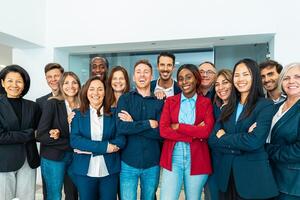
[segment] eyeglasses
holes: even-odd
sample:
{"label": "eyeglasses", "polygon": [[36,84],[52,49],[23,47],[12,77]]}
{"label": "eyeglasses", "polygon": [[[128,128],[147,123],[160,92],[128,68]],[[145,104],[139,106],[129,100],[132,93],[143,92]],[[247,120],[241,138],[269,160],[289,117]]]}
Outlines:
{"label": "eyeglasses", "polygon": [[199,71],[201,75],[205,75],[206,74],[208,76],[212,76],[216,74],[217,73],[211,70],[203,71],[205,70],[201,70]]}

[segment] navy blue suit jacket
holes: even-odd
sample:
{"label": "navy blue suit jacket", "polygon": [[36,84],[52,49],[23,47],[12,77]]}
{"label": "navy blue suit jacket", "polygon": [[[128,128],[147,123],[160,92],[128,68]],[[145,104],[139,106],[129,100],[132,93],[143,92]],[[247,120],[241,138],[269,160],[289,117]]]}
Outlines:
{"label": "navy blue suit jacket", "polygon": [[[72,148],[90,152],[94,155],[103,155],[109,174],[119,173],[120,169],[120,157],[119,152],[111,153],[107,153],[107,149],[108,143],[114,144],[121,148],[125,146],[125,136],[116,136],[116,130],[115,111],[112,116],[103,115],[103,136],[102,141],[91,141],[90,118],[90,110],[88,110],[84,113],[82,113],[78,110],[75,110],[75,115],[73,119],[71,125],[71,129],[70,142]],[[74,153],[74,157],[71,165],[69,169],[72,173],[80,175],[87,175],[89,166],[91,154],[80,154]]]}
{"label": "navy blue suit jacket", "polygon": [[[229,178],[231,173],[233,174],[236,189],[239,195],[243,198],[250,199],[263,198],[270,198],[276,196],[278,193],[276,184],[269,163],[268,156],[264,148],[265,141],[268,135],[274,111],[273,102],[266,99],[260,98],[249,116],[243,119],[244,109],[236,123],[236,109],[227,121],[223,122],[218,121],[215,125],[213,132],[209,139],[209,143],[212,148],[220,153],[220,165],[214,169],[217,176],[217,180],[219,188],[223,193],[227,190]],[[224,129],[225,135],[218,139],[215,135],[219,129]],[[252,133],[248,133],[249,127],[256,122],[257,126]]]}
{"label": "navy blue suit jacket", "polygon": [[298,102],[289,109],[277,122],[273,127],[271,133],[271,144],[267,144],[267,148],[273,169],[274,174],[279,188],[279,191],[291,195],[300,196],[300,99]]}

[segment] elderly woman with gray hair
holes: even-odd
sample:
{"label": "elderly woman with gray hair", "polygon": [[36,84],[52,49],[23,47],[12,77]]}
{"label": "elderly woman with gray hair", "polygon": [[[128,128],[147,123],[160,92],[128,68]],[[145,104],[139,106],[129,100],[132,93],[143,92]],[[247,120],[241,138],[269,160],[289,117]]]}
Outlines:
{"label": "elderly woman with gray hair", "polygon": [[274,175],[276,179],[280,193],[277,199],[284,200],[300,200],[300,63],[293,63],[286,66],[281,73],[279,83],[282,90],[287,96],[286,101],[277,106],[277,112],[274,116],[272,122],[269,141],[266,147],[274,171]]}

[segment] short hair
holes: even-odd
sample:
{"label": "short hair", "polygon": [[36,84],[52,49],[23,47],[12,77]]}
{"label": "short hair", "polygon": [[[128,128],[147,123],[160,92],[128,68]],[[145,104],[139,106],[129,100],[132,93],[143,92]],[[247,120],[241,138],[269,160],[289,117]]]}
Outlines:
{"label": "short hair", "polygon": [[282,84],[284,76],[286,75],[289,70],[293,68],[297,68],[297,66],[300,70],[300,63],[291,63],[285,66],[280,74],[279,80],[278,83],[280,89],[283,94],[286,94],[284,90],[283,89]]}
{"label": "short hair", "polygon": [[144,64],[150,67],[152,72],[152,66],[150,62],[148,62],[150,61],[146,59],[143,59],[139,60],[135,63],[134,68],[135,71],[136,66],[140,64]]}
{"label": "short hair", "polygon": [[[8,65],[10,66],[6,66],[1,72],[0,75],[0,79],[4,81],[5,78],[8,73],[12,72],[19,73],[21,76],[24,82],[24,88],[21,94],[21,96],[22,96],[26,95],[29,90],[30,86],[30,77],[26,70],[20,66],[18,65]],[[1,83],[0,86],[0,93],[2,94],[6,94],[6,92]]]}
{"label": "short hair", "polygon": [[266,61],[265,61],[259,64],[260,71],[266,68],[272,66],[270,67],[275,67],[278,74],[280,74],[283,68],[283,66],[279,63],[276,61],[272,60],[268,60]]}
{"label": "short hair", "polygon": [[45,74],[49,71],[53,69],[59,69],[62,74],[64,73],[64,68],[58,63],[49,63],[45,66],[44,70]]}
{"label": "short hair", "polygon": [[157,64],[159,64],[160,57],[168,57],[172,59],[173,61],[173,65],[175,65],[175,55],[169,52],[161,52],[157,58]]}
{"label": "short hair", "polygon": [[93,62],[97,60],[100,60],[105,63],[105,64],[108,70],[109,66],[109,64],[108,60],[104,57],[96,56],[97,57],[93,57],[90,61],[90,66],[92,66]]}
{"label": "short hair", "polygon": [[196,65],[192,64],[184,64],[180,66],[177,72],[177,82],[179,79],[179,73],[184,69],[186,69],[190,71],[194,76],[197,82],[196,85],[196,89],[197,93],[200,93],[199,90],[201,82],[201,76],[199,71]]}
{"label": "short hair", "polygon": [[214,64],[212,62],[208,61],[205,61],[201,63],[200,62],[199,67],[204,64],[209,64],[213,66],[215,68],[216,68]]}

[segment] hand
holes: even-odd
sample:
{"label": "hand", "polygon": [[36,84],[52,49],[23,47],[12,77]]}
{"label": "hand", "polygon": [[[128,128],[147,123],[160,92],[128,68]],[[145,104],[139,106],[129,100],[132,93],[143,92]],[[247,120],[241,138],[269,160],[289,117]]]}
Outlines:
{"label": "hand", "polygon": [[165,92],[161,90],[158,90],[154,92],[154,96],[155,95],[157,99],[161,100],[165,98],[166,96]]}
{"label": "hand", "polygon": [[218,131],[216,135],[219,139],[220,138],[225,134],[225,131],[222,129],[218,130]]}
{"label": "hand", "polygon": [[76,112],[71,112],[68,116],[67,118],[68,122],[68,124],[71,124],[73,117],[74,119],[75,113]]}
{"label": "hand", "polygon": [[116,145],[108,143],[107,149],[107,153],[113,153],[119,151],[119,147]]}
{"label": "hand", "polygon": [[205,124],[203,120],[202,122],[201,122],[196,126],[205,126]]}
{"label": "hand", "polygon": [[74,149],[73,151],[78,154],[93,154],[90,152],[86,151],[82,151],[78,149]]}
{"label": "hand", "polygon": [[179,127],[179,123],[175,123],[177,124],[171,124],[171,128],[174,130],[177,130]]}
{"label": "hand", "polygon": [[254,123],[249,127],[248,132],[249,134],[253,132],[253,131],[256,127],[257,126],[257,122]]}
{"label": "hand", "polygon": [[133,120],[131,116],[127,111],[123,110],[122,109],[120,113],[118,113],[118,118],[119,116],[120,120],[127,122],[132,122]]}
{"label": "hand", "polygon": [[52,129],[49,131],[50,137],[51,138],[52,138],[56,140],[57,139],[59,139],[60,135],[60,131],[57,129]]}
{"label": "hand", "polygon": [[151,128],[157,128],[158,126],[158,121],[154,120],[149,120]]}

